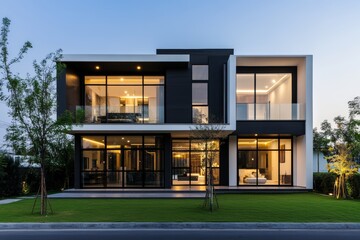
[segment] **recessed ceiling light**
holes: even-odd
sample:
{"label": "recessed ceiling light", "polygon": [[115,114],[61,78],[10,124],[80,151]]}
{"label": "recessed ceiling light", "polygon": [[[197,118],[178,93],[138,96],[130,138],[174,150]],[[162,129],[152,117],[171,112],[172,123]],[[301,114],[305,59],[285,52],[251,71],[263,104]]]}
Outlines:
{"label": "recessed ceiling light", "polygon": [[128,143],[130,143],[130,140],[127,140]]}
{"label": "recessed ceiling light", "polygon": [[265,88],[267,89],[268,87],[266,84]]}
{"label": "recessed ceiling light", "polygon": [[136,68],[137,70],[141,70],[141,66],[137,66]]}
{"label": "recessed ceiling light", "polygon": [[276,79],[275,81],[273,78],[272,83],[276,83]]}
{"label": "recessed ceiling light", "polygon": [[97,70],[100,70],[100,66],[95,66],[96,71]]}
{"label": "recessed ceiling light", "polygon": [[124,137],[120,138],[123,140],[124,140]]}

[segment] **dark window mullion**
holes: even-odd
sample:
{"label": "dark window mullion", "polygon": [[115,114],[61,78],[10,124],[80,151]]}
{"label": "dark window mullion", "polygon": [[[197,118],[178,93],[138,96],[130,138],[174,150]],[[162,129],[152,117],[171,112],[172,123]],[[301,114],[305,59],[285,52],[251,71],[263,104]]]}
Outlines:
{"label": "dark window mullion", "polygon": [[254,73],[254,120],[256,120],[256,73]]}

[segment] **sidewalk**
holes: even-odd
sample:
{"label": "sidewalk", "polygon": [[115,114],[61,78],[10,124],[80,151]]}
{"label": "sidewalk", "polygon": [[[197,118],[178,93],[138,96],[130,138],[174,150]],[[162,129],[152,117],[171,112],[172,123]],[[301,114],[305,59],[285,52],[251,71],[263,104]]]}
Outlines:
{"label": "sidewalk", "polygon": [[278,223],[270,222],[258,223],[246,222],[242,223],[234,222],[221,223],[219,222],[213,223],[191,222],[187,223],[181,222],[180,223],[174,222],[135,222],[121,223],[89,222],[77,223],[66,222],[62,223],[0,223],[0,230],[17,229],[24,229],[33,230],[40,229],[44,230],[59,229],[93,229],[91,230],[100,229],[202,229],[206,230],[207,229],[237,229],[241,230],[250,229],[319,229],[330,229],[334,230],[337,229],[341,230],[350,229],[360,229],[360,223]]}

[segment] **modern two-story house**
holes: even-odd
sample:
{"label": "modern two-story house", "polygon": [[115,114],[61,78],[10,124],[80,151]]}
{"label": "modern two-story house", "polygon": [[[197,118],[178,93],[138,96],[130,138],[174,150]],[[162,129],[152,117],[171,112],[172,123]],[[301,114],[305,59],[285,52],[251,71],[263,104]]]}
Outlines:
{"label": "modern two-story house", "polygon": [[202,141],[191,137],[190,131],[197,123],[221,125],[229,137],[213,142],[216,147],[211,150],[215,159],[213,163],[215,184],[220,186],[243,187],[302,187],[306,189],[312,189],[312,158],[312,56],[307,55],[287,56],[236,56],[232,49],[158,49],[155,55],[64,55],[62,61],[66,66],[66,70],[59,75],[57,86],[59,115],[68,110],[83,116],[83,124],[73,126],[71,134],[75,135],[75,188],[171,188],[175,186],[200,186],[206,184],[208,167],[204,163],[205,156]]}

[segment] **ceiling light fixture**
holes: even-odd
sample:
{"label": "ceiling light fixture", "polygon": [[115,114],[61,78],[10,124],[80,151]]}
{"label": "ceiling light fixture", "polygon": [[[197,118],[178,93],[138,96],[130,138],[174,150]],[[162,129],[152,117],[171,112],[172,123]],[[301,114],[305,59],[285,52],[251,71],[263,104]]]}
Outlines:
{"label": "ceiling light fixture", "polygon": [[100,70],[100,66],[95,66],[96,71],[97,70]]}
{"label": "ceiling light fixture", "polygon": [[136,68],[137,70],[141,70],[141,66],[137,66]]}
{"label": "ceiling light fixture", "polygon": [[124,79],[122,78],[119,80],[124,81]]}
{"label": "ceiling light fixture", "polygon": [[276,79],[275,81],[273,78],[272,83],[276,83]]}
{"label": "ceiling light fixture", "polygon": [[130,140],[127,140],[128,143],[130,143]]}

